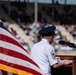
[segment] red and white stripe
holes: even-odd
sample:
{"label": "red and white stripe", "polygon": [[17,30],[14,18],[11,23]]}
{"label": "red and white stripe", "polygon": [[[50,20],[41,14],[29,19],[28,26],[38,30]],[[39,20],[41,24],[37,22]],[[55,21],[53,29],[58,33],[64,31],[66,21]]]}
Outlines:
{"label": "red and white stripe", "polygon": [[18,75],[16,74],[9,72],[1,70],[0,71],[0,75]]}
{"label": "red and white stripe", "polygon": [[[35,75],[42,75],[42,72],[35,62],[32,60],[30,56],[27,52],[27,50],[25,50],[22,46],[17,40],[10,32],[5,29],[4,30],[1,26],[0,29],[0,64],[1,64],[12,67],[13,64],[13,68],[19,69],[25,71],[30,72],[28,73],[33,73]],[[8,75],[14,75],[13,73],[8,72],[1,70],[0,71],[0,75],[5,75],[3,74]],[[18,75],[16,73],[15,75]]]}

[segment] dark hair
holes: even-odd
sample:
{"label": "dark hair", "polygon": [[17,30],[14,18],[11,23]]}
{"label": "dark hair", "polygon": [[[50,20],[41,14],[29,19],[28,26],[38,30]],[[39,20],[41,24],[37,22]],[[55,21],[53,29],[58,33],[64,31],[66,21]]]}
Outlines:
{"label": "dark hair", "polygon": [[1,18],[2,23],[3,22],[6,22],[6,19],[5,18]]}

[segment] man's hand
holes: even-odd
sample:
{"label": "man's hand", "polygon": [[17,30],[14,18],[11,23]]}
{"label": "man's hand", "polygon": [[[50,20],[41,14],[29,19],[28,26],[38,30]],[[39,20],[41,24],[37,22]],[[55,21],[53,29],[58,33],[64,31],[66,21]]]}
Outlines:
{"label": "man's hand", "polygon": [[63,60],[64,65],[67,65],[72,63],[74,61],[70,60],[64,59],[66,60]]}
{"label": "man's hand", "polygon": [[59,61],[61,60],[60,57],[56,57],[56,60]]}

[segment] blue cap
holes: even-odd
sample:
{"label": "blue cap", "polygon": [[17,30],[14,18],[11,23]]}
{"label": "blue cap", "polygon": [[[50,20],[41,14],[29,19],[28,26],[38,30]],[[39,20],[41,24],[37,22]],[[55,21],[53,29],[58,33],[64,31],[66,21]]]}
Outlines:
{"label": "blue cap", "polygon": [[40,35],[44,36],[48,36],[52,34],[55,34],[55,32],[54,32],[56,28],[55,26],[47,26],[49,27],[42,28],[39,32]]}

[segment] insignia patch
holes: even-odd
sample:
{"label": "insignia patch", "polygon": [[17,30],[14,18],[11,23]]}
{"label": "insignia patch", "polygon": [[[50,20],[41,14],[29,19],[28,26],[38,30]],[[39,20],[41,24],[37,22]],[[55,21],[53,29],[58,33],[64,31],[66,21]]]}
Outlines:
{"label": "insignia patch", "polygon": [[52,58],[55,59],[55,54],[53,50],[52,49],[51,54]]}

